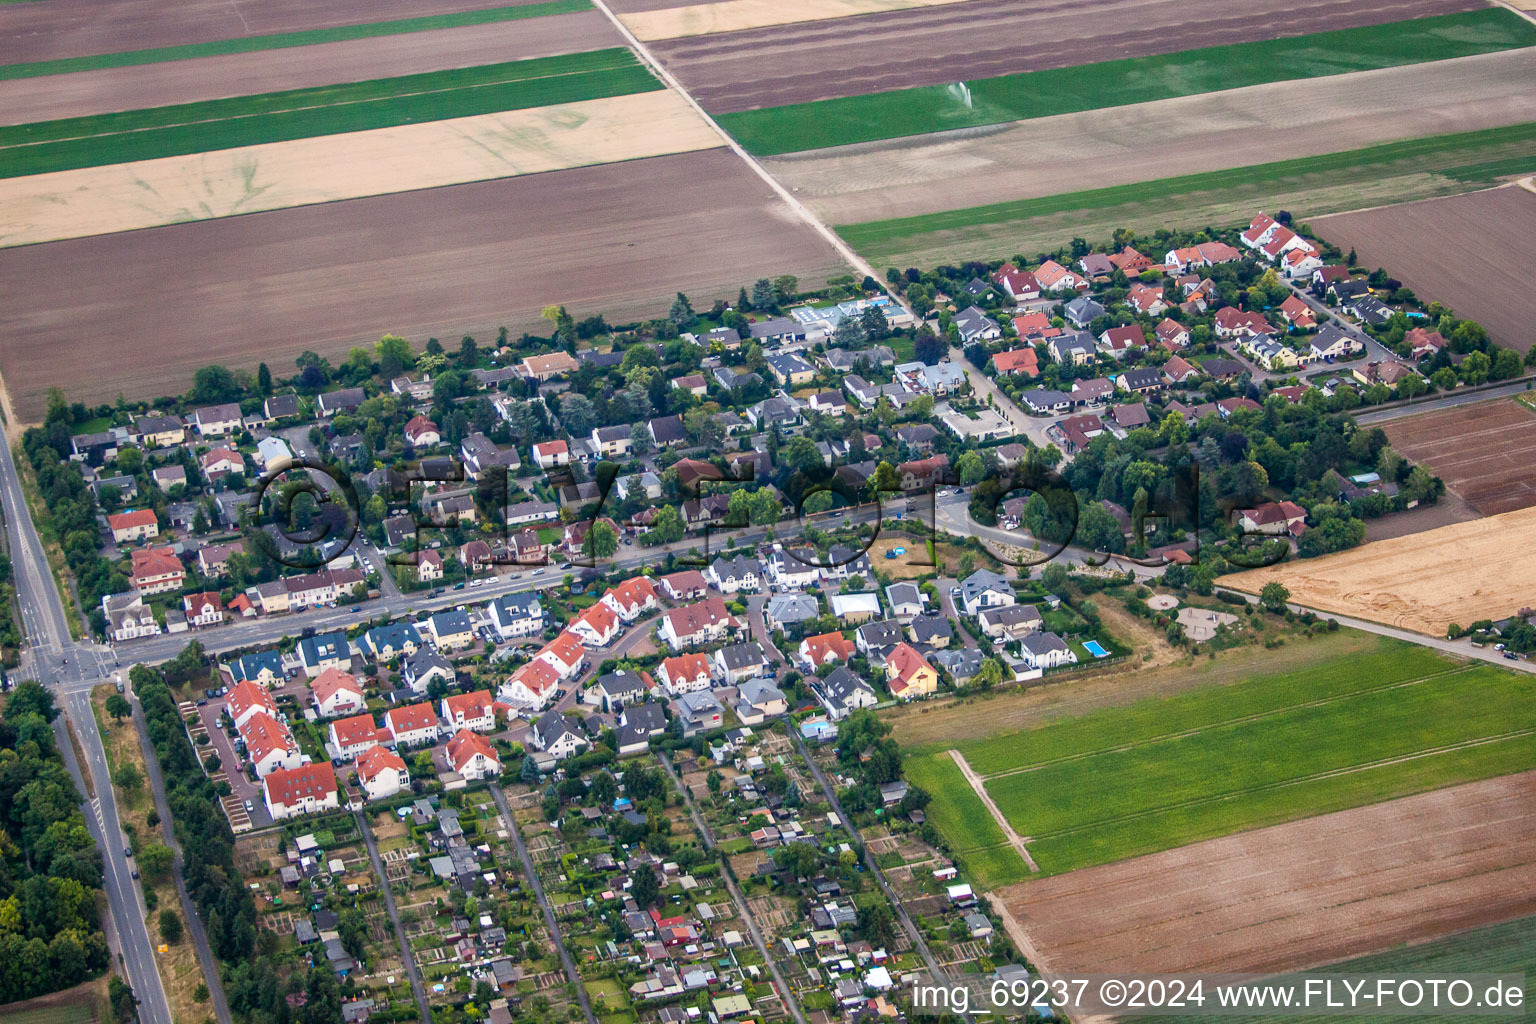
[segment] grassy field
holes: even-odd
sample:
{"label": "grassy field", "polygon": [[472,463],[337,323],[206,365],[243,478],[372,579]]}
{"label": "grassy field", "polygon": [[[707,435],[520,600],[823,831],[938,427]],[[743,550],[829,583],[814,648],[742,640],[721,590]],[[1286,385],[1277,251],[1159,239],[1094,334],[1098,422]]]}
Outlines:
{"label": "grassy field", "polygon": [[1536,122],[1500,128],[1417,138],[1324,155],[894,219],[838,226],[837,230],[858,252],[877,262],[923,265],[961,255],[967,259],[1014,254],[1027,238],[1031,249],[1051,247],[1074,236],[1096,237],[1120,226],[1147,231],[1247,221],[1255,204],[1306,210],[1306,216],[1470,191],[1531,170],[1536,164]]}
{"label": "grassy field", "polygon": [[[1425,978],[1471,973],[1511,974],[1522,973],[1527,977],[1527,997],[1530,993],[1530,979],[1536,976],[1536,918],[1527,917],[1500,924],[1478,928],[1413,946],[1402,947],[1337,963],[1319,970],[1328,973],[1353,974],[1387,974]],[[1222,1020],[1236,1024],[1278,1024],[1282,1021],[1297,1019],[1271,1015],[1224,1015]],[[1208,1020],[1208,1016],[1160,1016],[1155,1018],[1125,1018],[1131,1021],[1181,1022],[1188,1024]],[[1424,1016],[1371,1014],[1372,1021],[1384,1024],[1407,1024]],[[1359,1017],[1309,1015],[1308,1019],[1319,1024],[1342,1023]]]}
{"label": "grassy field", "polygon": [[232,148],[658,90],[662,87],[626,48],[604,50],[315,88],[43,122],[0,128],[0,177],[12,177]]}
{"label": "grassy field", "polygon": [[937,797],[924,812],[949,841],[952,854],[974,884],[985,890],[995,889],[1027,877],[1030,873],[1018,854],[1007,842],[1002,831],[966,781],[959,768],[947,752],[908,757],[904,764],[905,778]]}
{"label": "grassy field", "polygon": [[[1291,665],[1290,670],[1101,709],[1031,728],[953,744],[965,755],[1045,873],[1057,873],[1180,846],[1199,840],[1536,766],[1536,681],[1487,665],[1467,666],[1414,645],[1379,638],[1366,647]],[[989,859],[1002,851],[1002,836],[945,752],[930,749],[907,756],[908,778],[936,795],[928,814],[969,868],[977,852]],[[982,868],[1005,882],[1024,877],[1022,865]]]}
{"label": "grassy field", "polygon": [[716,119],[748,149],[765,156],[1041,117],[1262,84],[1453,58],[1536,44],[1536,27],[1508,10],[1493,7],[1474,11],[1357,28],[1016,74],[950,85],[914,88],[726,114]]}
{"label": "grassy field", "polygon": [[[6,80],[260,51],[507,21],[586,10],[591,8],[590,0],[548,0],[548,2],[312,30],[242,37],[203,43],[169,46],[53,60],[0,65],[0,80]],[[4,2],[24,2],[20,0],[0,0]]]}
{"label": "grassy field", "polygon": [[1050,874],[1181,846],[1195,841],[1532,767],[1536,762],[1536,681],[1487,666],[1457,669],[1433,655],[1384,644],[1379,659],[1262,680],[1248,686],[1108,711],[979,746],[972,761],[979,773],[1010,772],[987,780],[988,791],[1017,831],[1031,838],[1031,855]]}

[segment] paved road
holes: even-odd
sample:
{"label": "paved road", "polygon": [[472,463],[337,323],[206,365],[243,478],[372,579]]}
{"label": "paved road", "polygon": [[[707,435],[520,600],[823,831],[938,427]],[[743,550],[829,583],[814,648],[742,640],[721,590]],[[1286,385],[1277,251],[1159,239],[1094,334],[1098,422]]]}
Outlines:
{"label": "paved road", "polygon": [[[85,762],[77,767],[90,776],[97,797],[85,807],[102,845],[104,870],[103,882],[127,980],[140,1002],[139,1015],[143,1024],[172,1024],[171,1012],[155,961],[156,952],[145,923],[146,910],[138,882],[132,878],[133,867],[124,855],[126,843],[117,812],[105,754],[89,702],[89,686],[58,695],[68,723],[72,725],[85,753]],[[7,435],[0,429],[0,502],[5,514],[22,625],[28,638],[22,665],[27,674],[51,684],[74,650],[68,623],[39,538],[26,507],[21,485]]]}
{"label": "paved road", "polygon": [[588,994],[582,982],[574,961],[565,944],[552,907],[549,902],[533,861],[527,849],[501,787],[493,782],[489,789],[512,838],[529,884],[543,912],[548,930],[558,953],[568,980],[574,987],[578,1001],[588,1024],[597,1024]]}
{"label": "paved road", "polygon": [[[790,734],[809,769],[834,811],[862,850],[865,864],[887,900],[894,909],[899,921],[923,959],[935,984],[950,984],[949,979],[887,880],[872,853],[838,799],[834,788],[810,753],[797,730],[790,730]],[[962,1014],[967,1021],[973,1020],[969,1014]]]}
{"label": "paved road", "polygon": [[799,1024],[807,1024],[804,1014],[780,969],[758,925],[723,856],[716,852],[715,838],[698,810],[690,790],[683,783],[665,752],[657,751],[658,760],[683,796],[695,825],[709,850],[715,852],[721,869],[721,875],[746,925],[754,945],[762,956],[784,1003]]}
{"label": "paved road", "polygon": [[1019,434],[1028,438],[1041,448],[1051,443],[1046,434],[1046,429],[1060,418],[1038,419],[1030,416],[1021,408],[986,375],[966,360],[961,348],[950,348],[949,360],[966,371],[968,381],[979,396],[991,399],[993,408],[1006,418],[1010,424]]}
{"label": "paved road", "polygon": [[[148,735],[146,719],[138,702],[131,699],[132,719],[137,732],[146,767],[146,775],[160,820],[163,841],[173,853],[173,875],[188,933],[192,939],[219,1024],[230,1024],[231,1017],[217,962],[212,953],[205,927],[197,915],[184,878],[182,852],[174,834],[172,817],[157,756]],[[126,671],[124,676],[130,699],[132,695]]]}
{"label": "paved road", "polygon": [[354,815],[363,838],[372,867],[380,883],[386,910],[394,928],[400,948],[402,958],[420,1014],[422,1024],[430,1024],[432,1016],[425,989],[405,932],[400,920],[390,884],[382,863],[368,817],[362,810],[355,810]]}
{"label": "paved road", "polygon": [[1363,426],[1371,426],[1397,419],[1431,411],[1457,407],[1525,393],[1533,388],[1532,378],[1521,378],[1502,385],[1478,391],[1459,389],[1441,396],[1418,402],[1370,410],[1356,410],[1354,414],[1357,423]]}

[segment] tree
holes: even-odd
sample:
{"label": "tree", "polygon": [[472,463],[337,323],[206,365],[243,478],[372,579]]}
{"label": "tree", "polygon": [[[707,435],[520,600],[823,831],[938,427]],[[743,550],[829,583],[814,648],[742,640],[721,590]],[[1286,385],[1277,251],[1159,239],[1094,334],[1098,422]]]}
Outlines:
{"label": "tree", "polygon": [[777,867],[797,877],[810,875],[816,868],[819,858],[818,851],[812,843],[792,843],[778,848],[772,852],[772,859]]}
{"label": "tree", "polygon": [[114,720],[119,721],[131,715],[132,709],[128,700],[121,694],[113,693],[106,698],[105,709]]}
{"label": "tree", "polygon": [[982,661],[973,680],[977,684],[987,687],[993,687],[1001,683],[1004,677],[1004,671],[1001,662],[993,657],[988,657]]}
{"label": "tree", "polygon": [[126,762],[117,766],[112,773],[112,780],[114,784],[130,795],[135,794],[140,790],[143,784],[143,775],[135,765]]}
{"label": "tree", "polygon": [[1058,562],[1051,562],[1042,572],[1042,581],[1048,590],[1059,595],[1065,590],[1069,575],[1065,566]]}
{"label": "tree", "polygon": [[1492,360],[1482,351],[1474,351],[1466,356],[1461,365],[1460,370],[1461,380],[1470,385],[1476,385],[1485,382],[1488,378]]}
{"label": "tree", "polygon": [[925,326],[919,329],[914,342],[914,358],[932,367],[941,361],[947,350],[947,344],[930,329]]}
{"label": "tree", "polygon": [[660,889],[655,872],[648,864],[639,868],[632,877],[630,893],[642,910],[652,907],[657,901],[660,895]]}
{"label": "tree", "polygon": [[680,512],[675,504],[666,504],[659,507],[652,523],[651,531],[654,541],[663,544],[674,543],[682,539],[685,533],[685,526]]}
{"label": "tree", "polygon": [[687,296],[679,291],[669,310],[668,319],[681,330],[692,326],[698,319]]}
{"label": "tree", "polygon": [[118,974],[113,974],[108,981],[108,997],[113,1019],[118,1024],[131,1024],[138,1019],[136,1010],[137,1000],[128,984]]}
{"label": "tree", "polygon": [[259,364],[257,378],[257,388],[260,395],[264,397],[271,395],[273,383],[271,373],[267,364],[263,362]]}
{"label": "tree", "polygon": [[772,281],[766,278],[760,278],[752,285],[751,300],[752,308],[758,310],[770,310],[778,304],[778,297]]}
{"label": "tree", "polygon": [[173,861],[173,854],[169,847],[162,843],[151,843],[143,846],[136,854],[140,871],[146,877],[157,879],[168,877]]}
{"label": "tree", "polygon": [[962,453],[956,461],[955,468],[963,484],[967,486],[973,485],[982,479],[986,471],[984,461],[979,453],[973,450],[969,450]]}
{"label": "tree", "polygon": [[582,545],[582,552],[596,559],[605,559],[610,557],[616,552],[618,545],[618,536],[614,527],[599,519],[590,526]]}
{"label": "tree", "polygon": [[11,722],[25,714],[37,714],[50,724],[57,718],[58,710],[53,694],[36,681],[27,680],[19,683],[4,705],[5,719]]}
{"label": "tree", "polygon": [[772,525],[778,522],[782,514],[782,506],[778,497],[770,489],[762,488],[753,492],[748,500],[749,518],[752,525],[765,526]]}
{"label": "tree", "polygon": [[1272,581],[1264,585],[1259,595],[1261,606],[1270,612],[1279,613],[1284,611],[1291,592],[1282,584],[1277,581]]}
{"label": "tree", "polygon": [[179,916],[170,907],[160,911],[158,922],[160,935],[165,942],[174,945],[181,939],[183,932],[183,925]]}
{"label": "tree", "polygon": [[1495,356],[1490,374],[1491,379],[1500,380],[1512,378],[1520,374],[1522,366],[1520,354],[1512,349],[1501,349]]}

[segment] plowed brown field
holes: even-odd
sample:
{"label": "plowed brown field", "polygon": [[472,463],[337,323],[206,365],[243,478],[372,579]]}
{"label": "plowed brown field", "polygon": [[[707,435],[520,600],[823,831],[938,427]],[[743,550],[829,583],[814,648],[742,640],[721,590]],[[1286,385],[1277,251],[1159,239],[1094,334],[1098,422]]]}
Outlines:
{"label": "plowed brown field", "polygon": [[248,369],[265,360],[276,370],[306,349],[335,356],[388,332],[424,337],[493,336],[497,327],[541,329],[540,308],[562,302],[578,316],[602,312],[614,323],[664,313],[668,296],[681,289],[705,307],[756,278],[790,272],[813,284],[845,269],[836,254],[728,150],[720,149],[1,250],[0,271],[8,299],[0,308],[0,367],[21,420],[39,419],[47,387],[57,384],[84,402],[184,390],[195,368],[215,361]]}
{"label": "plowed brown field", "polygon": [[1491,515],[1536,505],[1536,413],[1515,399],[1504,399],[1391,420],[1382,427],[1395,448],[1412,461],[1425,463],[1456,494],[1481,513]]}
{"label": "plowed brown field", "polygon": [[1278,972],[1322,965],[1375,950],[1536,912],[1536,773],[1525,772],[1199,843],[1163,853],[1011,886],[999,894],[1047,971],[1065,973]]}

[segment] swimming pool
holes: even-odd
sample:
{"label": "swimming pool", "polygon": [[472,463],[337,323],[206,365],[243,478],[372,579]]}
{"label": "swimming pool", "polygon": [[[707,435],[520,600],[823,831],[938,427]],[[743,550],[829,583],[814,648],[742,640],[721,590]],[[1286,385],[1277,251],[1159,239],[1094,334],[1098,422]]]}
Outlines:
{"label": "swimming pool", "polygon": [[1107,656],[1108,652],[1096,641],[1090,640],[1083,643],[1083,647],[1096,658],[1101,658]]}

